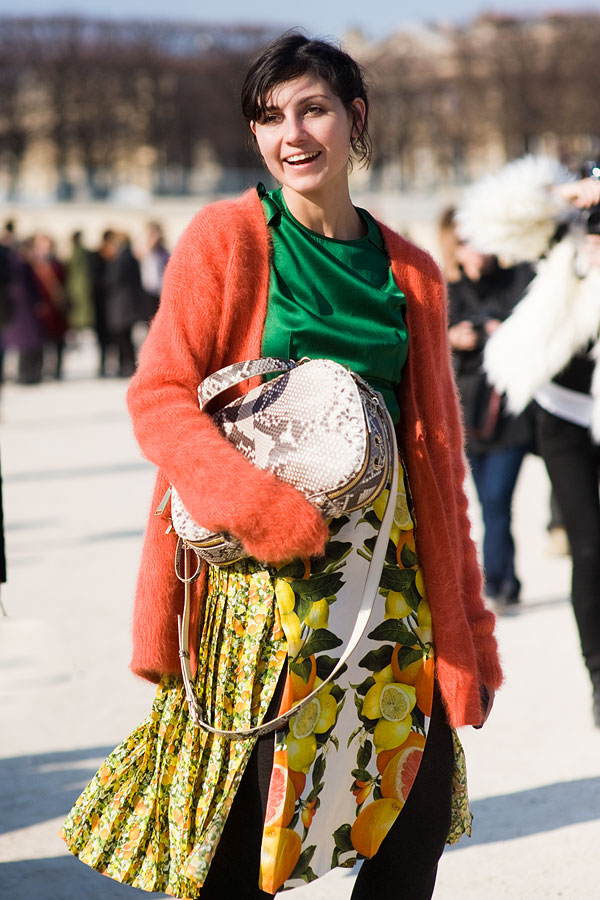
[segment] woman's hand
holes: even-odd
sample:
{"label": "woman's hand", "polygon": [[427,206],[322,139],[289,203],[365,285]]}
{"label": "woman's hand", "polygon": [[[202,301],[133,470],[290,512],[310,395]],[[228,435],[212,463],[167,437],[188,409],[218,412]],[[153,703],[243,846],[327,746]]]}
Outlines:
{"label": "woman's hand", "polygon": [[232,532],[242,543],[245,549],[255,558],[264,563],[275,565],[279,565],[301,557],[323,556],[328,535],[328,529],[320,512],[295,488],[271,476],[273,483],[273,489],[268,498],[263,494],[264,500],[259,509],[248,508],[245,516],[240,515]]}
{"label": "woman's hand", "polygon": [[501,325],[501,321],[498,319],[492,318],[487,320],[484,324],[484,329],[487,336],[490,337],[497,329]]}
{"label": "woman's hand", "polygon": [[600,203],[600,179],[593,177],[588,177],[577,181],[560,184],[553,187],[553,191],[575,207],[583,209]]}
{"label": "woman's hand", "polygon": [[482,684],[481,683],[480,688],[481,707],[482,717],[480,724],[473,726],[477,729],[481,729],[488,719],[494,703],[495,695],[494,689],[489,688]]}
{"label": "woman's hand", "polygon": [[478,333],[474,328],[471,322],[467,320],[464,320],[459,323],[449,328],[448,332],[450,344],[453,349],[461,351],[469,351],[477,349],[479,342],[479,337]]}

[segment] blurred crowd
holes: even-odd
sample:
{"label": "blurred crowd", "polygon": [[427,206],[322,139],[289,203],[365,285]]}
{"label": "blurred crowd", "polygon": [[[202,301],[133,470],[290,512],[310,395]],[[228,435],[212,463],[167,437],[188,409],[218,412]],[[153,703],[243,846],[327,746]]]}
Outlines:
{"label": "blurred crowd", "polygon": [[21,384],[38,384],[45,378],[61,379],[63,370],[63,360],[67,339],[86,329],[94,330],[98,348],[98,376],[114,375],[129,378],[135,367],[134,326],[138,323],[148,323],[157,309],[164,271],[169,257],[160,224],[152,221],[147,225],[145,239],[139,248],[134,248],[128,234],[108,228],[102,235],[99,246],[92,248],[85,247],[80,230],[73,233],[68,258],[59,258],[53,238],[44,232],[21,238],[18,234],[13,221],[6,221],[0,235],[0,379],[4,379],[4,355],[8,349],[17,354],[16,379]]}

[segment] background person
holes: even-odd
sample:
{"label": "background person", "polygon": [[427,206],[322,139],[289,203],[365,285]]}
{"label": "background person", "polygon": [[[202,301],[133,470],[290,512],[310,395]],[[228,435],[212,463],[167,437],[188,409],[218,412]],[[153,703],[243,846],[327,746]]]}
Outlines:
{"label": "background person", "polygon": [[37,314],[43,325],[46,349],[50,346],[52,355],[50,373],[56,379],[62,378],[62,370],[66,331],[68,326],[67,315],[68,304],[65,286],[66,271],[64,266],[57,257],[54,242],[49,235],[40,233],[35,236],[32,243],[30,259],[38,295]]}
{"label": "background person", "polygon": [[132,334],[133,325],[142,318],[142,289],[139,263],[132,252],[130,239],[127,234],[121,233],[114,236],[114,251],[107,261],[104,275],[106,324],[109,342],[116,348],[118,359],[118,374],[122,377],[130,377],[135,369],[135,351]]}
{"label": "background person", "polygon": [[11,249],[0,241],[0,384],[4,379],[4,354],[3,335],[5,330],[12,320],[14,315],[14,309],[12,295],[12,280]]}
{"label": "background person", "polygon": [[454,209],[448,209],[440,219],[440,237],[449,297],[449,336],[464,415],[467,455],[481,507],[484,527],[483,554],[486,593],[501,612],[519,603],[520,582],[515,572],[515,550],[511,527],[513,493],[523,458],[533,445],[533,420],[527,411],[516,418],[504,409],[504,401],[490,385],[483,367],[483,352],[487,340],[510,313],[534,274],[528,263],[502,269],[495,256],[481,253],[457,236]]}
{"label": "background person", "polygon": [[[600,181],[596,176],[575,180],[555,159],[526,156],[476,184],[467,192],[459,215],[461,232],[484,252],[495,252],[514,259],[539,260],[537,274],[523,300],[487,344],[484,363],[491,381],[508,396],[509,405],[516,413],[535,398],[536,442],[545,464],[562,514],[573,560],[572,601],[584,658],[593,686],[593,713],[595,724],[600,728],[600,502],[598,486],[600,467],[600,251],[600,236],[593,231],[599,226]],[[600,175],[600,165],[588,167]]]}
{"label": "background person", "polygon": [[108,229],[103,232],[100,244],[97,250],[91,252],[89,261],[94,315],[94,324],[99,352],[98,376],[103,378],[107,373],[106,363],[109,344],[109,334],[107,320],[107,268],[116,251],[116,237],[114,229]]}
{"label": "background person", "polygon": [[68,316],[69,328],[79,331],[94,327],[95,321],[92,283],[90,267],[90,253],[83,243],[81,230],[76,230],[71,237],[71,253],[66,266],[66,279],[65,288],[69,299]]}
{"label": "background person", "polygon": [[[7,580],[6,552],[5,545],[4,518],[2,486],[2,480],[1,467],[0,469],[0,592],[2,586]],[[6,611],[0,598],[0,610],[2,615],[6,615]]]}
{"label": "background person", "polygon": [[2,335],[3,349],[16,349],[18,360],[17,380],[21,384],[31,385],[40,383],[42,379],[44,345],[46,340],[46,331],[40,314],[41,300],[38,283],[33,272],[32,259],[33,238],[21,242],[15,241],[7,246],[10,271],[10,300],[12,311],[11,319],[6,325]]}
{"label": "background person", "polygon": [[169,257],[169,253],[165,245],[163,232],[159,223],[151,222],[147,224],[146,246],[140,257],[141,278],[145,296],[145,308],[144,319],[149,322],[154,316],[158,308],[165,270]]}

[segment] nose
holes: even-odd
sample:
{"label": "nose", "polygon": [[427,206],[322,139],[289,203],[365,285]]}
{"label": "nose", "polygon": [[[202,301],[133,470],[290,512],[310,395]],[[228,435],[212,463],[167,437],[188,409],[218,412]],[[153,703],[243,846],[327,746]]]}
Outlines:
{"label": "nose", "polygon": [[305,136],[304,120],[301,115],[294,114],[292,115],[286,116],[284,123],[284,140],[286,144],[295,147],[301,143]]}

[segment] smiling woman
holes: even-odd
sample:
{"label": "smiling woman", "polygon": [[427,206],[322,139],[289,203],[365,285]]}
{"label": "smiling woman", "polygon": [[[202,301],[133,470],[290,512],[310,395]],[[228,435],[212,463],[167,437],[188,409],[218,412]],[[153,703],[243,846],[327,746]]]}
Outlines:
{"label": "smiling woman", "polygon": [[[368,101],[362,73],[357,63],[341,51],[335,61],[319,47],[320,42],[308,42],[300,36],[289,36],[285,50],[281,43],[272,45],[246,79],[242,96],[242,110],[255,137],[260,154],[273,177],[283,184],[283,194],[290,212],[306,226],[329,237],[348,239],[363,237],[365,229],[350,200],[347,175],[353,155],[361,162],[370,162],[371,148],[367,129]],[[323,211],[328,213],[329,222],[324,219]]]}
{"label": "smiling woman", "polygon": [[[317,231],[320,225],[325,236],[351,240],[365,235],[364,223],[350,202],[347,172],[352,139],[362,133],[367,106],[362,98],[354,98],[349,111],[325,81],[308,73],[273,89],[259,118],[250,123],[265,164],[274,178],[283,183],[283,193],[288,209],[300,221]],[[335,214],[335,219],[324,220],[323,210]]]}
{"label": "smiling woman", "polygon": [[[203,209],[189,225],[166,268],[163,293],[127,397],[141,450],[159,467],[153,509],[172,483],[193,520],[212,531],[227,531],[243,545],[248,557],[225,567],[207,566],[193,594],[192,657],[196,672],[193,688],[211,726],[235,732],[269,719],[318,691],[277,734],[244,740],[214,736],[191,720],[180,675],[177,622],[184,598],[172,564],[177,542],[159,515],[149,520],[136,597],[132,669],[160,685],[151,715],[108,759],[74,807],[62,831],[69,848],[85,862],[121,882],[183,898],[265,898],[363,858],[352,900],[393,896],[430,900],[445,840],[455,840],[470,827],[462,751],[454,727],[484,722],[501,677],[491,613],[485,609],[463,487],[462,435],[446,340],[446,307],[442,276],[429,256],[352,204],[347,176],[353,161],[369,163],[368,98],[360,66],[333,44],[291,32],[267,46],[252,64],[242,91],[243,112],[266,166],[282,187],[268,192],[264,186]],[[402,472],[396,494],[330,522],[297,490],[238,454],[197,404],[197,384],[224,366],[258,357],[327,358],[345,365],[377,389],[396,426]],[[335,680],[328,680],[352,634],[386,499],[394,503],[394,520],[369,627]]]}

